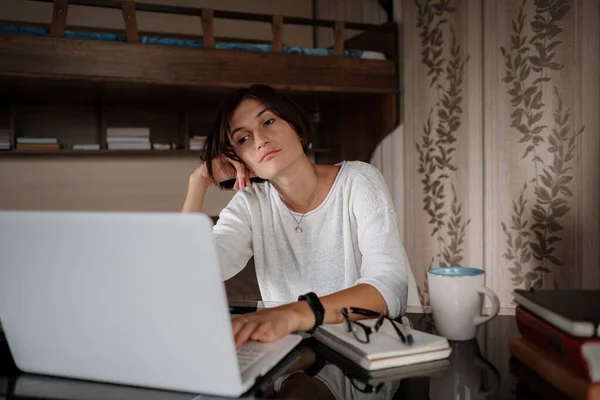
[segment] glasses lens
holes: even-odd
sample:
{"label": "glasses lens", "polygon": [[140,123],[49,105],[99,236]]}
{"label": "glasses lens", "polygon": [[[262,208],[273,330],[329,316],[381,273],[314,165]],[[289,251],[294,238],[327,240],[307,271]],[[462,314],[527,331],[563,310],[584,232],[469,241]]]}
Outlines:
{"label": "glasses lens", "polygon": [[370,391],[368,387],[367,388],[368,384],[359,380],[352,378],[351,379],[351,384],[359,391],[365,393],[369,393]]}
{"label": "glasses lens", "polygon": [[355,338],[361,342],[364,343],[368,343],[369,339],[367,333],[363,327],[355,323],[352,323],[352,332]]}
{"label": "glasses lens", "polygon": [[363,393],[378,393],[381,389],[382,388],[384,383],[381,383],[374,387],[370,384],[354,378],[353,377],[349,377],[351,384],[359,391]]}

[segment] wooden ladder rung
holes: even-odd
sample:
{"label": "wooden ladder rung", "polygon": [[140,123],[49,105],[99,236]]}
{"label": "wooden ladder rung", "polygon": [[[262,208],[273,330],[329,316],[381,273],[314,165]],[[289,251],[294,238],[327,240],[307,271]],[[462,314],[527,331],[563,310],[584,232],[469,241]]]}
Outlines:
{"label": "wooden ladder rung", "polygon": [[66,28],[66,21],[68,10],[69,3],[68,0],[54,0],[53,12],[50,33],[51,37],[64,37],[64,33]]}
{"label": "wooden ladder rung", "polygon": [[214,25],[214,11],[211,9],[207,9],[203,8],[201,11],[202,15],[202,20],[203,38],[204,46],[210,48],[215,48]]}
{"label": "wooden ladder rung", "polygon": [[139,43],[139,32],[137,27],[135,2],[131,0],[122,0],[122,13],[125,24],[127,41],[130,42]]}
{"label": "wooden ladder rung", "polygon": [[272,51],[279,53],[283,51],[283,16],[279,15],[274,15],[272,23],[272,33],[273,37],[272,42]]}
{"label": "wooden ladder rung", "polygon": [[334,30],[334,52],[335,56],[344,56],[344,21],[335,21]]}

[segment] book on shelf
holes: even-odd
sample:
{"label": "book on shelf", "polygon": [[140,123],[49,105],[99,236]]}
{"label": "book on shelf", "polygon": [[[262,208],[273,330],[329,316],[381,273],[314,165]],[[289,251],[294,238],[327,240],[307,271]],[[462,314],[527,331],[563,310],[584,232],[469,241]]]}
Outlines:
{"label": "book on shelf", "polygon": [[107,137],[107,142],[108,144],[115,143],[148,143],[150,142],[149,137],[124,137],[118,136],[120,137]]}
{"label": "book on shelf", "polygon": [[600,383],[591,383],[579,376],[563,363],[545,352],[532,342],[525,338],[519,337],[510,339],[509,346],[511,354],[547,382],[570,397],[575,399],[600,400]]}
{"label": "book on shelf", "polygon": [[19,144],[33,144],[37,145],[46,144],[59,144],[58,138],[54,137],[17,137],[16,141],[18,145]]}
{"label": "book on shelf", "polygon": [[600,382],[600,338],[581,338],[570,335],[545,321],[521,307],[516,308],[515,316],[519,333],[525,338],[531,342],[536,344],[540,349],[556,359],[581,377],[592,382]]}
{"label": "book on shelf", "polygon": [[[331,348],[366,370],[376,370],[420,363],[448,358],[452,351],[446,338],[416,330],[411,330],[414,340],[412,344],[403,343],[390,323],[386,321],[377,332],[371,334],[369,343],[363,343],[357,340],[351,332],[346,332],[345,323],[322,325],[314,332],[313,337],[323,344]],[[368,319],[359,321],[372,328],[377,319]]]}
{"label": "book on shelf", "polygon": [[108,149],[111,150],[151,150],[151,143],[149,142],[141,142],[139,143],[108,143]]}
{"label": "book on shelf", "polygon": [[531,291],[520,289],[514,289],[514,298],[516,303],[551,324],[572,336],[583,337],[600,337],[600,290],[539,290]]}
{"label": "book on shelf", "polygon": [[0,150],[10,150],[11,148],[10,143],[8,142],[0,142]]}
{"label": "book on shelf", "polygon": [[106,132],[107,138],[114,137],[140,138],[150,138],[150,127],[107,127]]}
{"label": "book on shelf", "polygon": [[61,146],[57,143],[17,143],[16,145],[16,149],[19,150],[59,150]]}
{"label": "book on shelf", "polygon": [[189,146],[190,150],[201,150],[203,147],[206,140],[206,136],[194,136],[189,139]]}
{"label": "book on shelf", "polygon": [[152,147],[154,150],[172,150],[173,148],[173,146],[169,143],[154,143],[153,142]]}
{"label": "book on shelf", "polygon": [[72,148],[74,150],[100,150],[100,145],[98,144],[74,144]]}
{"label": "book on shelf", "polygon": [[7,129],[0,129],[0,149],[1,149],[6,145],[8,145],[10,149],[10,131]]}

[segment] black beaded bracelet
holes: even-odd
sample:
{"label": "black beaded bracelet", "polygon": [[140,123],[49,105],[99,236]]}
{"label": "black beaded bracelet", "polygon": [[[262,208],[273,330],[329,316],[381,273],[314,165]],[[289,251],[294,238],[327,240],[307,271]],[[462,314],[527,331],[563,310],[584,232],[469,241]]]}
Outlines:
{"label": "black beaded bracelet", "polygon": [[306,301],[309,305],[314,314],[315,318],[315,324],[311,329],[306,332],[313,333],[317,327],[323,324],[324,316],[325,311],[319,298],[314,292],[309,292],[309,293],[299,296],[298,301]]}

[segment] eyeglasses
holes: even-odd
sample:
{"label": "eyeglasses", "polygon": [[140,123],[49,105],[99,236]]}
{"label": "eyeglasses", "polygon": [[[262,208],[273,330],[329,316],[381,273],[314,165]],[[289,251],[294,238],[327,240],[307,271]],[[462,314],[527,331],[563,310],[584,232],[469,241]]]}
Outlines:
{"label": "eyeglasses", "polygon": [[[385,320],[389,320],[400,339],[404,344],[407,340],[406,337],[398,327],[396,322],[384,313],[380,313],[371,310],[353,307],[345,307],[340,310],[344,318],[345,326],[347,332],[351,332],[357,340],[363,343],[369,343],[371,334],[378,331]],[[378,318],[375,324],[372,328],[358,321],[350,319],[349,314],[355,314],[368,317],[376,317]]]}
{"label": "eyeglasses", "polygon": [[344,373],[349,380],[353,387],[362,393],[369,394],[375,394],[380,392],[385,382],[381,382],[374,386],[369,383],[362,380],[354,377],[345,373]]}

